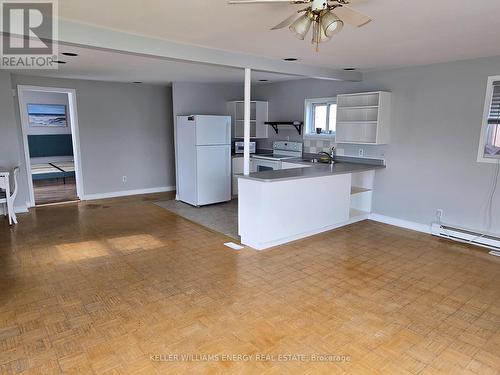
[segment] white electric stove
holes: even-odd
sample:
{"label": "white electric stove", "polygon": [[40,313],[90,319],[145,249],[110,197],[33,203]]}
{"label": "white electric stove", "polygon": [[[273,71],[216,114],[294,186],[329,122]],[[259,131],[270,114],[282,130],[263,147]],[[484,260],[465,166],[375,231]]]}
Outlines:
{"label": "white electric stove", "polygon": [[299,157],[302,157],[303,145],[301,142],[275,141],[273,144],[273,153],[268,154],[252,155],[251,157],[252,163],[252,172],[258,172],[270,170],[280,170],[282,161]]}

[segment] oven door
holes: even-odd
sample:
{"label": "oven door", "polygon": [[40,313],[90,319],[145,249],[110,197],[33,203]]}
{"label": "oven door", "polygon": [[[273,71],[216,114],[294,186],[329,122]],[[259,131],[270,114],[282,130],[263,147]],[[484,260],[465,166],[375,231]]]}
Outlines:
{"label": "oven door", "polygon": [[252,158],[252,167],[251,165],[252,172],[260,172],[272,170],[280,170],[281,168],[281,161],[279,160],[269,160],[256,158]]}

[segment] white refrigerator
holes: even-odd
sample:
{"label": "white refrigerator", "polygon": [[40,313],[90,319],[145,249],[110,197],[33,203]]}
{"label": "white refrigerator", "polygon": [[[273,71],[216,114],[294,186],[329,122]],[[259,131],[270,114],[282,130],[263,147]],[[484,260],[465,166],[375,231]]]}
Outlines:
{"label": "white refrigerator", "polygon": [[176,123],[176,157],[177,179],[177,199],[195,206],[199,206],[223,202],[231,200],[231,117],[225,116],[191,115],[193,116],[178,116]]}

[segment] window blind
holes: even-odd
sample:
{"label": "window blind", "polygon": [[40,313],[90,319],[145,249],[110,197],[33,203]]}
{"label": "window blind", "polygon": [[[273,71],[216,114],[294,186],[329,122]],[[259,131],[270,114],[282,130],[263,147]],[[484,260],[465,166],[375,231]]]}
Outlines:
{"label": "window blind", "polygon": [[493,83],[493,95],[491,104],[490,108],[490,112],[488,118],[488,123],[491,124],[500,124],[500,81],[497,81]]}

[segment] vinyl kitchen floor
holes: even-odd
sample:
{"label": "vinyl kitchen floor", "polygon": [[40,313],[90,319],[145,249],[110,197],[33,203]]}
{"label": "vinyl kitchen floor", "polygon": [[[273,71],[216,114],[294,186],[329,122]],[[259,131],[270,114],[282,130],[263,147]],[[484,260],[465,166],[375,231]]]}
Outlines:
{"label": "vinyl kitchen floor", "polygon": [[238,203],[237,199],[233,199],[232,201],[225,203],[211,205],[200,207],[194,207],[185,203],[173,200],[158,202],[156,204],[161,207],[187,219],[213,230],[228,236],[240,242],[240,238],[238,234]]}

